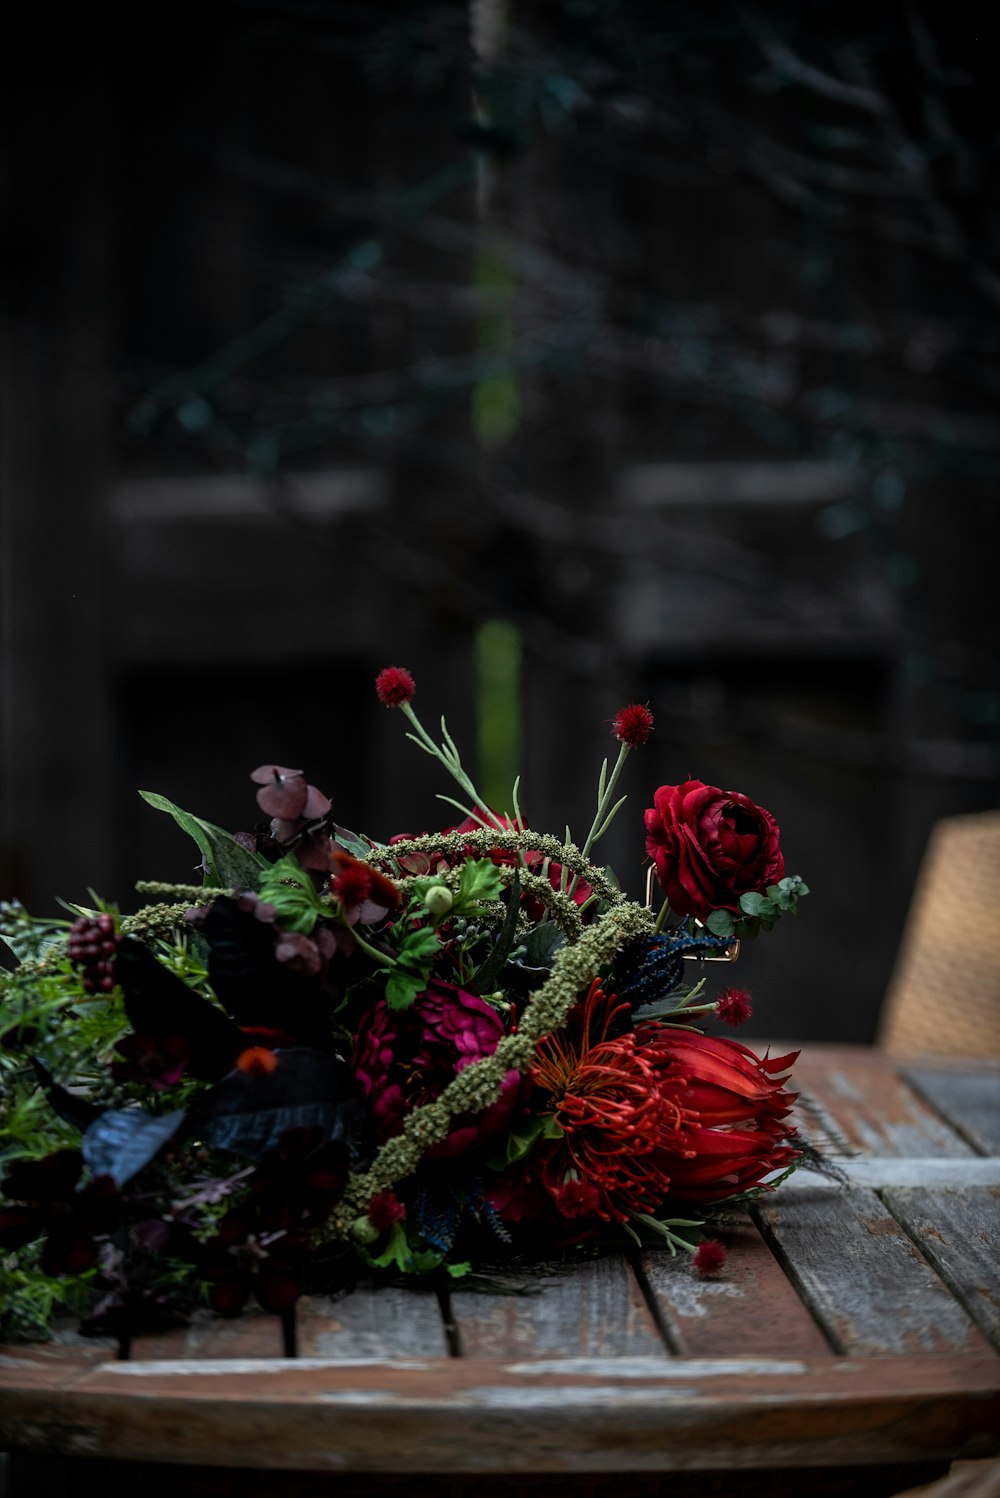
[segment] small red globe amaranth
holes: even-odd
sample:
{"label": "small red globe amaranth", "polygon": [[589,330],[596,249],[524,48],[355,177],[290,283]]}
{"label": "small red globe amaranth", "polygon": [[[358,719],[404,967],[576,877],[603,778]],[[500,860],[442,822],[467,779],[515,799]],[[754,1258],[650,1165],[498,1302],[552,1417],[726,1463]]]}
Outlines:
{"label": "small red globe amaranth", "polygon": [[699,1244],[694,1253],[693,1264],[696,1272],[703,1277],[713,1276],[719,1273],[725,1265],[727,1257],[727,1251],[722,1243],[713,1239],[707,1239]]}
{"label": "small red globe amaranth", "polygon": [[725,1025],[736,1027],[750,1019],[753,1011],[750,992],[745,989],[733,987],[725,990],[718,998],[715,1008],[718,1017]]}
{"label": "small red globe amaranth", "polygon": [[375,1195],[369,1202],[367,1215],[369,1223],[379,1231],[386,1231],[395,1224],[406,1219],[407,1214],[405,1205],[390,1189]]}
{"label": "small red globe amaranth", "polygon": [[612,730],[615,737],[621,742],[632,748],[647,742],[654,725],[654,717],[647,705],[632,703],[619,710],[612,722]]}
{"label": "small red globe amaranth", "polygon": [[411,702],[416,690],[414,678],[407,669],[395,666],[390,666],[383,669],[376,678],[376,691],[380,702],[387,707],[396,707]]}

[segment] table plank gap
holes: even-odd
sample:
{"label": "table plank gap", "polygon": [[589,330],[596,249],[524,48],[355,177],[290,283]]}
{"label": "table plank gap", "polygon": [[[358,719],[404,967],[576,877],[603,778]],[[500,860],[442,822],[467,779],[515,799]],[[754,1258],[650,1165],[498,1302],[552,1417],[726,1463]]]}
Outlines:
{"label": "table plank gap", "polygon": [[302,1298],[298,1323],[298,1357],[339,1359],[407,1357],[448,1358],[450,1351],[439,1300],[433,1288],[361,1285],[342,1297],[311,1296]]}
{"label": "table plank gap", "polygon": [[[895,1063],[885,1053],[832,1047],[822,1052],[804,1051],[792,1070],[794,1085],[804,1096],[799,1118],[806,1138],[814,1136],[817,1117],[836,1135],[864,1154],[879,1157],[968,1157],[977,1151],[898,1075]],[[841,1147],[831,1153],[848,1153]]]}
{"label": "table plank gap", "polygon": [[668,1352],[641,1288],[625,1259],[618,1256],[606,1256],[583,1262],[540,1266],[528,1276],[523,1271],[516,1282],[522,1293],[506,1293],[458,1284],[451,1290],[451,1306],[463,1355],[472,1358],[515,1357],[521,1361],[557,1357],[668,1357]]}
{"label": "table plank gap", "polygon": [[823,1358],[833,1356],[833,1349],[754,1223],[748,1219],[717,1233],[727,1250],[727,1261],[721,1275],[703,1280],[694,1272],[688,1254],[672,1259],[667,1252],[657,1250],[645,1252],[641,1261],[664,1320],[672,1327],[675,1349],[684,1355],[696,1357],[722,1356]]}
{"label": "table plank gap", "polygon": [[901,1070],[904,1078],[926,1102],[980,1154],[988,1156],[1000,1152],[1000,1065],[984,1066],[983,1070],[971,1071],[967,1064],[961,1071],[943,1066],[920,1065],[906,1066]]}
{"label": "table plank gap", "polygon": [[967,1188],[954,1187],[931,1190],[923,1188],[897,1188],[880,1193],[891,1213],[917,1244],[951,1292],[957,1298],[996,1350],[1000,1353],[1000,1188]]}
{"label": "table plank gap", "polygon": [[949,1294],[946,1286],[874,1192],[860,1187],[837,1192],[824,1189],[780,1193],[755,1207],[753,1215],[788,1276],[837,1352],[866,1355],[982,1352],[989,1346],[964,1307]]}

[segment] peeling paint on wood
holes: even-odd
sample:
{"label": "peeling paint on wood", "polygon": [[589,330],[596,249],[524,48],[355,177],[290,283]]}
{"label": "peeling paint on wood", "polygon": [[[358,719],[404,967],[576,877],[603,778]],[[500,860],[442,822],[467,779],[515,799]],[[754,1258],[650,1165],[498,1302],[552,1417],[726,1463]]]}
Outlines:
{"label": "peeling paint on wood", "polygon": [[916,1354],[982,1350],[986,1344],[964,1308],[952,1296],[875,1193],[857,1188],[836,1193],[784,1193],[777,1202],[762,1204],[754,1214],[769,1236],[803,1297],[839,1352],[867,1354]]}

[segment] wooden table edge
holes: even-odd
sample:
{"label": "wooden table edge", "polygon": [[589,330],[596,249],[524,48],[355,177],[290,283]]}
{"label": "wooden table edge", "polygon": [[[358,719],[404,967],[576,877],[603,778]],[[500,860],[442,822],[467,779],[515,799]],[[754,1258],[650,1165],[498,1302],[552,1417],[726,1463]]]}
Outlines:
{"label": "wooden table edge", "polygon": [[835,1358],[815,1362],[697,1359],[560,1359],[530,1364],[496,1360],[250,1360],[199,1364],[105,1363],[48,1380],[18,1383],[16,1367],[0,1367],[0,1445],[52,1454],[214,1466],[388,1473],[492,1473],[650,1471],[848,1465],[1000,1455],[1000,1358],[931,1355],[918,1358]]}

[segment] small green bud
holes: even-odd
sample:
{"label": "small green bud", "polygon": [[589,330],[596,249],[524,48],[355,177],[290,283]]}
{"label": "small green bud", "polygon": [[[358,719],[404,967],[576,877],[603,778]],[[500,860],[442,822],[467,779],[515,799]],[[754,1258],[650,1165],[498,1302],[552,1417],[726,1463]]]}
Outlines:
{"label": "small green bud", "polygon": [[451,891],[443,884],[435,884],[428,889],[423,898],[423,904],[431,916],[436,920],[440,919],[450,911],[454,903],[454,898]]}
{"label": "small green bud", "polygon": [[380,1235],[380,1230],[373,1226],[367,1216],[360,1216],[353,1221],[350,1228],[351,1236],[361,1244],[369,1245],[375,1242]]}

